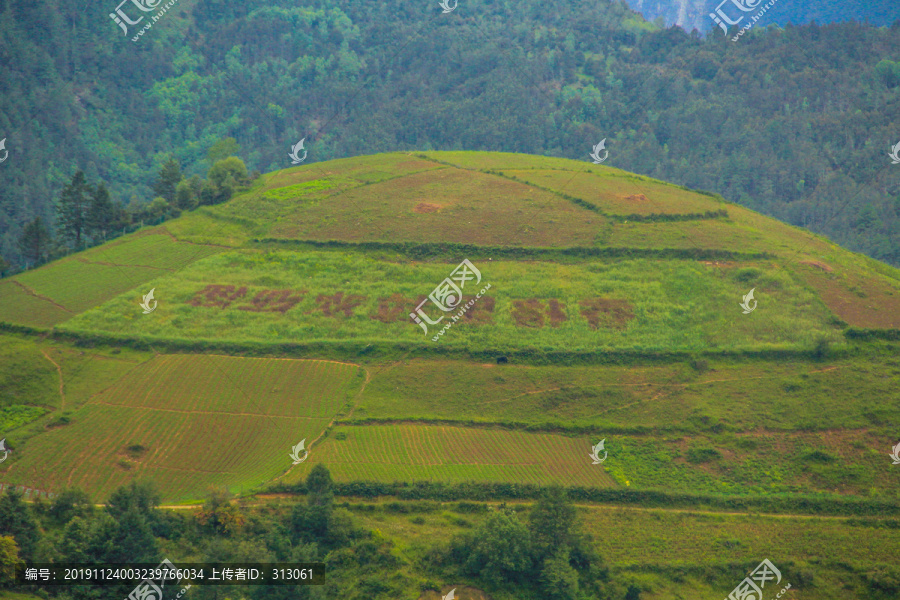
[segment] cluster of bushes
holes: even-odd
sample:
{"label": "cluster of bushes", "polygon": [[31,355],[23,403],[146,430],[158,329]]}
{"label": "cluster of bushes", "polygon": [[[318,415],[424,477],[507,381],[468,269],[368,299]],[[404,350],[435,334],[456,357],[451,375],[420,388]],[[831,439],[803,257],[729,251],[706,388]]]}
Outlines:
{"label": "cluster of bushes", "polygon": [[482,523],[471,532],[453,537],[446,546],[436,548],[429,553],[426,561],[448,573],[478,577],[484,587],[508,589],[510,585],[532,590],[533,595],[556,600],[572,600],[585,597],[622,597],[623,594],[611,594],[609,572],[603,565],[588,536],[580,532],[575,510],[562,489],[554,488],[546,492],[529,512],[527,521],[520,520],[517,512],[504,506],[492,511]]}

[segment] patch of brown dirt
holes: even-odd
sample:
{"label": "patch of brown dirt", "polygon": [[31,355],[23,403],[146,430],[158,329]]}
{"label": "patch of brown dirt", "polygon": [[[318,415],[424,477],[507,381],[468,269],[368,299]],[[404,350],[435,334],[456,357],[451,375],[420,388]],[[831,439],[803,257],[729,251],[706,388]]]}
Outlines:
{"label": "patch of brown dirt", "polygon": [[593,329],[604,327],[616,329],[624,329],[628,321],[634,319],[633,307],[631,303],[626,300],[605,298],[595,298],[580,301],[581,313]]}
{"label": "patch of brown dirt", "polygon": [[512,314],[517,326],[542,328],[544,324],[544,317],[542,313],[543,306],[540,300],[532,298],[527,300],[521,300],[513,301],[513,307]]}
{"label": "patch of brown dirt", "polygon": [[642,194],[637,194],[635,195],[631,195],[625,196],[624,200],[631,201],[646,201],[648,200],[646,196]]}
{"label": "patch of brown dirt", "polygon": [[223,309],[229,306],[233,301],[244,297],[247,291],[246,287],[241,287],[236,289],[234,285],[217,285],[213,284],[206,286],[203,290],[196,292],[195,297],[188,301],[188,304],[197,307],[212,307],[216,306]]}
{"label": "patch of brown dirt", "polygon": [[517,326],[543,328],[545,321],[545,313],[549,320],[551,327],[558,327],[560,323],[568,320],[564,310],[566,306],[555,299],[548,300],[546,306],[544,300],[533,298],[533,299],[513,301],[513,307],[512,314]]}
{"label": "patch of brown dirt", "polygon": [[343,313],[345,317],[351,317],[353,309],[360,305],[365,301],[366,297],[361,295],[349,294],[345,296],[343,292],[338,292],[333,295],[318,295],[315,301],[319,304],[319,308],[325,316],[337,316],[337,313]]}
{"label": "patch of brown dirt", "polygon": [[818,261],[800,261],[800,264],[810,265],[818,268],[824,271],[830,273],[834,270],[828,265],[822,262]]}
{"label": "patch of brown dirt", "polygon": [[427,203],[421,202],[414,207],[413,211],[417,213],[432,213],[437,212],[443,207],[437,204]]}
{"label": "patch of brown dirt", "polygon": [[259,312],[277,312],[283,314],[298,304],[303,298],[308,291],[304,290],[297,292],[293,290],[265,290],[258,293],[251,301],[252,306],[241,306],[237,309],[246,311]]}
{"label": "patch of brown dirt", "polygon": [[369,316],[371,319],[380,321],[384,323],[400,322],[410,320],[409,313],[414,312],[415,308],[427,296],[421,295],[416,299],[410,299],[398,293],[395,293],[388,297],[382,297],[378,299],[378,305],[377,314]]}
{"label": "patch of brown dirt", "polygon": [[549,299],[549,318],[552,327],[558,327],[560,323],[567,320],[567,317],[565,313],[565,305],[560,303],[557,299]]}
{"label": "patch of brown dirt", "polygon": [[852,326],[873,329],[900,329],[900,290],[874,276],[865,277],[849,272],[826,273],[819,268],[798,269],[798,273],[820,296],[825,304],[842,320]]}
{"label": "patch of brown dirt", "polygon": [[491,297],[483,296],[479,299],[476,299],[475,296],[465,296],[464,294],[462,304],[465,304],[472,300],[477,300],[464,314],[466,321],[474,325],[491,324],[493,321],[493,313],[495,305],[495,299]]}

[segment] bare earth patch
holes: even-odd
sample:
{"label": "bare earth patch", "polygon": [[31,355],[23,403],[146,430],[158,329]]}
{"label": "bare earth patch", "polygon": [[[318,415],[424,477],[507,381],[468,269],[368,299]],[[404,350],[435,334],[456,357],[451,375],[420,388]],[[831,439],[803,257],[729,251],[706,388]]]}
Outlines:
{"label": "bare earth patch", "polygon": [[631,303],[626,300],[603,298],[581,300],[580,304],[581,308],[581,313],[589,323],[592,328],[604,327],[618,329],[623,329],[629,320],[634,318],[633,308]]}
{"label": "bare earth patch", "polygon": [[440,205],[429,203],[421,202],[413,208],[413,212],[420,213],[432,213],[437,212],[443,207]]}
{"label": "bare earth patch", "polygon": [[801,264],[804,264],[816,267],[824,271],[830,273],[834,270],[828,265],[822,262],[818,261],[801,261]]}

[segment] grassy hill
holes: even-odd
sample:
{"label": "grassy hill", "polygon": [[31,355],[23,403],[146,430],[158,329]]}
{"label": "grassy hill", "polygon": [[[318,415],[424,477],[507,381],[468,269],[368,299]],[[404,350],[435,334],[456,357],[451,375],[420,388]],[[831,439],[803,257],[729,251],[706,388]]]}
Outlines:
{"label": "grassy hill", "polygon": [[[865,516],[894,525],[900,512],[900,479],[888,456],[900,423],[900,271],[716,197],[590,163],[523,155],[473,152],[385,153],[268,173],[238,197],[0,282],[0,426],[15,451],[0,467],[0,482],[55,491],[77,484],[99,499],[134,478],[155,481],[167,502],[195,500],[211,485],[239,491],[296,489],[314,464],[325,463],[346,494],[380,495],[418,482],[420,496],[520,500],[542,485],[559,484],[579,490],[596,533],[619,528],[599,545],[617,568],[641,572],[748,560],[761,548],[760,531],[747,519],[673,512],[644,514],[633,505],[708,511],[713,507],[782,514],[772,560],[818,560],[835,581],[840,548],[860,527],[843,520],[818,529],[809,524],[823,515]],[[437,331],[455,314],[424,332],[408,315],[466,258],[481,274],[462,289],[463,300],[475,304],[441,336]],[[647,532],[653,527],[706,532],[726,526],[713,547],[681,554]],[[852,555],[860,570],[897,559],[880,551],[900,542],[900,529],[879,528],[877,543]],[[310,449],[309,459],[294,466],[287,453],[303,438]],[[609,459],[595,466],[587,455],[603,439]],[[139,304],[152,288],[158,305],[146,315]],[[758,305],[747,315],[739,304],[752,288]],[[620,505],[614,518],[598,502]],[[445,313],[426,303],[431,319]]]}

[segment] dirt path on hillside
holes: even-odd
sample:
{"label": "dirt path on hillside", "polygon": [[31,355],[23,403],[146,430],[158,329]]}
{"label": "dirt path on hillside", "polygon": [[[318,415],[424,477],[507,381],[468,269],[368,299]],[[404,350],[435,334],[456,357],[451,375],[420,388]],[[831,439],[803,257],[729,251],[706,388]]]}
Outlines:
{"label": "dirt path on hillside", "polygon": [[59,383],[59,392],[61,399],[60,411],[64,411],[65,407],[66,400],[64,392],[64,383],[63,374],[60,365],[54,361],[44,349],[40,349],[45,358],[54,365],[58,373]]}

